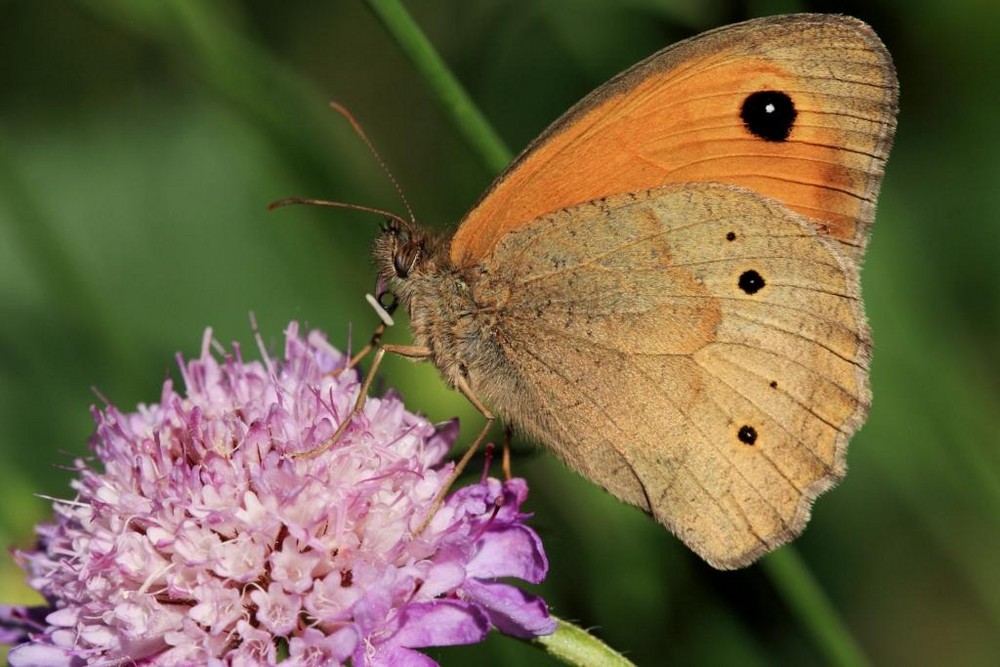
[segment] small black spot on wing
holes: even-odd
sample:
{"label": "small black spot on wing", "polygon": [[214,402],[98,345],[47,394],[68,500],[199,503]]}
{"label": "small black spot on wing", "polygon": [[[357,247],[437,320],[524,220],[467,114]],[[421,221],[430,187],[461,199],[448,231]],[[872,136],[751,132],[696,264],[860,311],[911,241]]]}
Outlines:
{"label": "small black spot on wing", "polygon": [[738,440],[747,445],[754,445],[758,436],[756,429],[752,426],[748,425],[742,425],[737,433]]}

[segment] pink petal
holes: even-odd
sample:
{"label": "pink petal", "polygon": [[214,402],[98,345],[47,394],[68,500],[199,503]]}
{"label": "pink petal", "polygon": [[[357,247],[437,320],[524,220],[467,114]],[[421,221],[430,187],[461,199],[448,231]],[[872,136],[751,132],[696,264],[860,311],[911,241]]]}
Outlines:
{"label": "pink petal", "polygon": [[43,644],[23,644],[11,650],[8,656],[8,662],[11,667],[57,667],[64,666],[69,667],[82,664],[81,660],[66,650]]}
{"label": "pink petal", "polygon": [[391,644],[409,648],[476,643],[483,640],[490,629],[489,620],[483,612],[475,606],[464,602],[449,600],[440,600],[431,602],[407,605],[403,610],[400,630],[390,639]]}
{"label": "pink petal", "polygon": [[438,667],[438,663],[429,657],[417,651],[398,646],[384,646],[375,654],[367,664],[371,667]]}
{"label": "pink petal", "polygon": [[419,592],[422,598],[433,598],[451,592],[460,586],[467,577],[467,573],[460,562],[452,561],[447,561],[432,566],[428,571]]}
{"label": "pink petal", "polygon": [[546,575],[548,564],[540,539],[534,531],[522,525],[509,525],[488,530],[484,535],[479,550],[468,566],[468,576],[480,579],[506,577],[516,577],[534,583],[540,582]]}
{"label": "pink petal", "polygon": [[352,626],[346,626],[328,636],[322,632],[313,628],[308,628],[303,631],[300,636],[292,637],[289,643],[290,664],[297,665],[341,664],[349,658],[356,650],[359,644],[359,639],[356,629]]}
{"label": "pink petal", "polygon": [[469,580],[463,585],[463,589],[470,600],[477,602],[485,608],[493,625],[503,633],[520,638],[529,638],[554,633],[557,624],[549,615],[545,602],[540,598],[529,594],[514,586],[500,583],[484,583],[474,580]]}

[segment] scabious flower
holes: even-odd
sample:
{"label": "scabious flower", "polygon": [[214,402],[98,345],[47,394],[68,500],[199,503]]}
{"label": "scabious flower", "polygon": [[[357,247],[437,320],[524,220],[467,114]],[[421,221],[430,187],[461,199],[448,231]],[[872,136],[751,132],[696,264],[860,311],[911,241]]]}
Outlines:
{"label": "scabious flower", "polygon": [[511,577],[538,583],[546,574],[547,562],[538,536],[524,524],[525,481],[488,478],[450,493],[422,532],[418,532],[454,465],[442,462],[458,431],[454,423],[439,429],[406,410],[396,394],[370,400],[334,446],[316,457],[295,457],[324,444],[351,410],[360,389],[356,372],[335,373],[346,360],[315,330],[303,340],[293,322],[286,333],[284,358],[245,363],[237,346],[220,361],[212,353],[211,333],[207,331],[200,359],[180,363],[186,391],[182,396],[166,381],[159,403],[126,414],[110,406],[93,412],[98,426],[92,444],[104,472],[79,459],[74,500],[55,502],[55,523],[39,526],[37,549],[15,553],[47,606],[0,608],[0,640],[17,645],[10,653],[10,665],[258,665],[434,665],[418,648],[480,642],[493,627],[522,639],[551,633],[556,628],[543,601],[500,579]]}

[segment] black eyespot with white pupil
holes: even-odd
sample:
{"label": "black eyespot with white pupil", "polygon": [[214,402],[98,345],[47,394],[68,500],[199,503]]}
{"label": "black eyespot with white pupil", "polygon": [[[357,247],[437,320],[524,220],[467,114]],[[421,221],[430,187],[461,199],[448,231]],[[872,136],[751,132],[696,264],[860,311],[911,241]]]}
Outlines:
{"label": "black eyespot with white pupil", "polygon": [[750,295],[754,294],[763,288],[766,284],[764,278],[755,270],[750,269],[741,274],[738,280],[738,287],[745,293]]}
{"label": "black eyespot with white pupil", "polygon": [[798,113],[790,96],[784,92],[771,90],[763,90],[751,94],[745,98],[740,111],[740,117],[746,128],[752,135],[769,142],[781,142],[787,140],[791,133]]}
{"label": "black eyespot with white pupil", "polygon": [[751,425],[742,425],[737,433],[738,440],[747,445],[754,445],[757,439],[757,431]]}

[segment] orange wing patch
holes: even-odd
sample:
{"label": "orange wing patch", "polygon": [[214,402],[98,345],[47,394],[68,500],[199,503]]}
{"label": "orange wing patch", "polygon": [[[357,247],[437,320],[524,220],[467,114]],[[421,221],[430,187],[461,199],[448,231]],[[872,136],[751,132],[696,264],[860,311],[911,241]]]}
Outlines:
{"label": "orange wing patch", "polygon": [[[452,241],[450,252],[454,266],[470,266],[489,253],[503,235],[544,214],[609,195],[648,189],[669,183],[716,182],[743,186],[778,200],[814,221],[822,233],[861,253],[895,124],[896,84],[890,58],[878,38],[864,24],[844,16],[789,17],[789,21],[802,24],[793,30],[783,21],[750,22],[717,30],[666,49],[606,83],[558,120],[513,163],[463,221]],[[748,96],[761,91],[781,91],[794,103],[794,121],[785,140],[764,140],[752,132],[740,114]]]}

